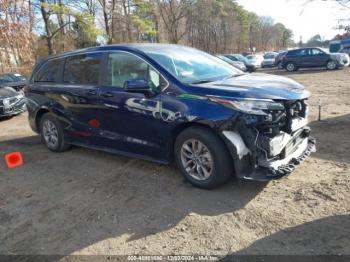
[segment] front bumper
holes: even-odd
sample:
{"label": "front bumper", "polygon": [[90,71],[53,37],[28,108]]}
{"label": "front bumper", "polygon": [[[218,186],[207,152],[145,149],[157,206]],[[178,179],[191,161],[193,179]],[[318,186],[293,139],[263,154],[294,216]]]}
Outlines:
{"label": "front bumper", "polygon": [[[224,131],[223,133],[229,146],[231,153],[236,156],[234,159],[235,172],[237,177],[250,180],[263,181],[268,181],[280,178],[289,174],[307,158],[311,153],[316,151],[316,142],[314,138],[310,137],[310,128],[306,126],[295,132],[295,135],[288,136],[287,142],[282,140],[280,143],[272,142],[271,146],[277,148],[277,156],[271,157],[267,154],[262,154],[262,149],[258,143],[256,146],[261,149],[252,148],[252,145],[248,146],[249,142],[244,140],[239,133],[230,131]],[[259,155],[254,151],[260,151]]]}
{"label": "front bumper", "polygon": [[21,100],[14,104],[7,106],[0,106],[0,117],[5,117],[19,114],[26,111],[26,104],[25,99],[21,99]]}
{"label": "front bumper", "polygon": [[345,67],[349,66],[350,62],[350,60],[342,60],[338,61],[338,66],[341,67]]}
{"label": "front bumper", "polygon": [[284,159],[275,161],[267,161],[259,164],[258,168],[254,168],[252,172],[244,175],[244,179],[260,181],[268,181],[280,178],[288,175],[294,171],[311,153],[316,152],[316,142],[314,138],[310,137],[305,139],[305,144],[299,148],[295,153],[288,156]]}
{"label": "front bumper", "polygon": [[270,61],[266,61],[262,63],[262,66],[265,67],[274,67],[275,66],[275,62],[274,61],[268,62]]}

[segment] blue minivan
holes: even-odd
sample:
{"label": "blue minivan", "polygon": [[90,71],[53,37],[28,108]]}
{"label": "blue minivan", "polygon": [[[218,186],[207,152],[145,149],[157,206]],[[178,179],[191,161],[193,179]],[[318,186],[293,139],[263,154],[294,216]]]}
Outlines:
{"label": "blue minivan", "polygon": [[294,81],[283,77],[263,74],[246,74],[216,57],[193,48],[178,45],[160,44],[130,44],[126,45],[110,45],[79,50],[52,56],[37,62],[26,89],[27,104],[31,128],[41,135],[42,141],[51,151],[60,152],[68,149],[71,144],[163,163],[174,163],[189,182],[198,187],[209,189],[221,185],[234,175],[239,178],[265,181],[282,177],[292,172],[311,152],[315,151],[315,141],[310,135],[310,129],[307,125],[309,92],[301,85]]}

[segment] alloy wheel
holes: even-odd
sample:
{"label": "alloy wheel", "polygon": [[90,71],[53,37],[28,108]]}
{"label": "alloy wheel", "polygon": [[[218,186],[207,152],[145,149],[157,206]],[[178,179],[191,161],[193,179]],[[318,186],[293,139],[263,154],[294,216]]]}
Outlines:
{"label": "alloy wheel", "polygon": [[293,63],[289,63],[287,66],[287,70],[290,71],[294,71],[295,69],[295,65]]}
{"label": "alloy wheel", "polygon": [[43,136],[48,147],[53,148],[57,147],[58,143],[58,131],[56,126],[53,122],[49,120],[45,120],[42,128]]}
{"label": "alloy wheel", "polygon": [[208,179],[211,175],[213,171],[213,158],[209,150],[203,143],[198,140],[194,139],[189,139],[183,143],[181,150],[181,161],[184,168],[188,174],[192,177],[197,180],[204,180]]}
{"label": "alloy wheel", "polygon": [[329,61],[327,65],[327,68],[330,70],[334,70],[336,67],[337,66],[335,61]]}

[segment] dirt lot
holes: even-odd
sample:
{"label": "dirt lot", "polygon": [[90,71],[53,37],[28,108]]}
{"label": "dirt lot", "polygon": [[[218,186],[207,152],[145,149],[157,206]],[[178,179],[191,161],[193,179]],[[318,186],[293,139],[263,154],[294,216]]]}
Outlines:
{"label": "dirt lot", "polygon": [[[350,254],[350,69],[332,72],[322,71],[306,71],[294,73],[276,72],[294,79],[307,86],[313,93],[311,100],[311,125],[318,144],[318,151],[290,176],[267,184],[233,180],[222,188],[212,191],[207,191],[194,188],[184,181],[175,168],[87,149],[76,148],[61,154],[51,153],[40,143],[40,139],[29,128],[25,114],[0,123],[0,154],[16,150],[22,150],[26,162],[24,166],[11,170],[6,169],[4,161],[0,159],[0,254],[187,254],[210,254],[214,255],[243,254]],[[316,122],[318,99],[322,104],[322,122]]]}

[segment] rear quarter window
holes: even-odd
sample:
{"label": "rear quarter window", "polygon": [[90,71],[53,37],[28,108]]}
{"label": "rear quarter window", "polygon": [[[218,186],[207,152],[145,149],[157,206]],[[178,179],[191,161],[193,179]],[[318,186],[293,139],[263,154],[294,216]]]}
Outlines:
{"label": "rear quarter window", "polygon": [[92,53],[90,54],[84,54],[67,57],[64,68],[64,82],[74,84],[80,84],[97,85],[99,81],[100,69],[102,58],[102,53]]}
{"label": "rear quarter window", "polygon": [[61,82],[61,71],[63,60],[64,59],[52,59],[43,64],[34,77],[34,82]]}

